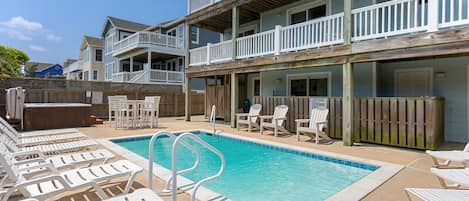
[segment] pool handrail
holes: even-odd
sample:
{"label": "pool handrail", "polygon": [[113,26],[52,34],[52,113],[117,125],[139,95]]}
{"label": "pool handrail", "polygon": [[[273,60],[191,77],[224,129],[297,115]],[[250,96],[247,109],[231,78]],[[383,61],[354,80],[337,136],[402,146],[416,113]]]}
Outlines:
{"label": "pool handrail", "polygon": [[[170,132],[164,130],[162,131],[158,131],[155,135],[154,134],[150,140],[149,145],[149,156],[148,160],[149,164],[148,175],[148,189],[152,189],[153,170],[154,162],[153,164],[154,150],[154,145],[157,138],[161,136],[167,136],[174,140],[178,137],[174,134]],[[185,142],[181,142],[184,146],[191,150],[196,156],[196,160],[193,166],[184,170],[179,171],[179,174],[181,174],[189,172],[197,168],[199,164],[200,158],[200,151],[189,144]],[[166,189],[169,189],[170,184],[173,178],[174,177],[170,177],[166,183]]]}
{"label": "pool handrail", "polygon": [[217,133],[216,132],[215,124],[216,122],[216,107],[217,106],[213,105],[212,106],[211,112],[209,120],[209,124],[213,131],[213,134]]}
{"label": "pool handrail", "polygon": [[220,158],[221,164],[219,171],[214,175],[210,176],[199,181],[194,185],[191,196],[191,201],[196,201],[196,193],[199,187],[205,183],[213,180],[219,177],[220,177],[224,170],[226,165],[226,162],[223,154],[217,149],[206,142],[196,135],[195,134],[186,132],[180,135],[174,140],[172,148],[172,178],[176,178],[172,183],[173,185],[172,190],[173,188],[172,193],[173,201],[177,201],[176,195],[177,191],[177,175],[178,175],[176,170],[177,164],[177,150],[178,144],[183,142],[182,140],[185,138],[190,138],[195,141],[202,145],[209,150],[214,153]]}

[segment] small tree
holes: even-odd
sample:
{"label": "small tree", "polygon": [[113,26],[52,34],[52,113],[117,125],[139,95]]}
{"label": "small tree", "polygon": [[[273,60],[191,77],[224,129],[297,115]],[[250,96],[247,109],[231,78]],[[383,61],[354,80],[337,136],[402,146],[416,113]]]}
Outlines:
{"label": "small tree", "polygon": [[0,76],[14,77],[18,77],[21,74],[20,71],[21,66],[26,64],[29,60],[29,58],[27,54],[20,50],[13,48],[11,48],[0,45]]}

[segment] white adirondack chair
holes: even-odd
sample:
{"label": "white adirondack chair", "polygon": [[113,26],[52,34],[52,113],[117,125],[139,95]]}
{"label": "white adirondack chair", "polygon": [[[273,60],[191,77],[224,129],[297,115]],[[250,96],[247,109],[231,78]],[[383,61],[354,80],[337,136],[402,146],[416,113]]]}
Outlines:
{"label": "white adirondack chair", "polygon": [[465,201],[469,200],[469,190],[463,190],[445,189],[441,189],[421,188],[405,188],[409,200],[411,200],[411,198],[408,194],[412,194],[424,201]]}
{"label": "white adirondack chair", "polygon": [[[468,142],[463,150],[442,151],[433,151],[427,150],[426,153],[431,156],[434,163],[434,167],[443,168],[443,167],[447,167],[449,166],[451,162],[456,162],[463,163],[465,167],[469,166],[469,144]],[[444,160],[444,162],[439,162],[439,159]]]}
{"label": "white adirondack chair", "polygon": [[[296,128],[297,138],[298,142],[300,139],[300,134],[303,134],[315,139],[315,143],[318,144],[320,140],[320,138],[325,139],[330,141],[331,139],[323,130],[324,128],[327,124],[327,117],[329,112],[327,108],[315,108],[311,110],[310,119],[299,119],[295,120],[296,124]],[[303,127],[302,125],[306,123],[310,123],[308,127]]]}
{"label": "white adirondack chair", "polygon": [[[8,153],[0,153],[0,164],[6,173],[1,182],[7,181],[7,180],[11,181],[12,186],[8,188],[2,198],[2,201],[7,201],[13,193],[17,191],[27,198],[34,198],[38,200],[52,200],[57,196],[65,192],[88,188],[92,187],[98,194],[101,198],[106,199],[108,197],[97,183],[106,183],[110,180],[124,178],[128,181],[124,190],[124,194],[128,192],[137,174],[144,169],[126,160],[122,160],[102,165],[85,168],[74,169],[63,172],[60,172],[49,164],[43,164],[39,167],[47,169],[52,173],[49,175],[31,179],[27,179],[18,171],[18,167],[14,164],[13,155],[9,155]],[[0,183],[0,188],[4,190],[4,183]],[[38,169],[38,166],[33,167]]]}
{"label": "white adirondack chair", "polygon": [[251,129],[252,127],[259,128],[259,124],[257,123],[258,117],[259,119],[260,112],[262,108],[262,105],[258,104],[255,104],[250,107],[249,113],[240,113],[236,114],[237,122],[237,126],[238,132],[240,129],[240,125],[247,125],[248,132],[251,132]]}
{"label": "white adirondack chair", "polygon": [[[285,105],[275,106],[274,115],[260,116],[260,122],[261,120],[260,127],[260,131],[262,135],[264,131],[264,129],[270,129],[274,130],[274,136],[278,136],[278,132],[279,130],[285,133],[289,133],[289,132],[284,126],[284,124],[287,118],[286,116],[288,111],[288,106]],[[264,120],[268,120],[269,119],[272,121],[268,122]]]}

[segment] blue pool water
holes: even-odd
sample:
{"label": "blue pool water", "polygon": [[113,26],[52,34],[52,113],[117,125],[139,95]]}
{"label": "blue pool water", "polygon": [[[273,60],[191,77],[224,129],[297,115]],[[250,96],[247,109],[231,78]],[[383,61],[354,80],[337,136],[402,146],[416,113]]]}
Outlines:
{"label": "blue pool water", "polygon": [[[255,201],[272,200],[293,201],[308,200],[315,201],[324,200],[340,191],[377,169],[378,167],[307,153],[255,143],[228,137],[213,135],[198,131],[194,131],[198,136],[222,152],[226,160],[226,169],[221,177],[204,186],[235,201]],[[188,139],[188,142],[201,149],[201,159],[199,167],[196,171],[183,175],[187,178],[196,181],[216,173],[219,168],[220,160],[215,154]],[[113,142],[147,159],[150,136],[144,137],[113,140]],[[155,149],[155,162],[171,170],[171,150],[172,140],[168,137],[156,140]],[[178,151],[178,171],[192,166],[195,158],[191,151],[180,145]]]}

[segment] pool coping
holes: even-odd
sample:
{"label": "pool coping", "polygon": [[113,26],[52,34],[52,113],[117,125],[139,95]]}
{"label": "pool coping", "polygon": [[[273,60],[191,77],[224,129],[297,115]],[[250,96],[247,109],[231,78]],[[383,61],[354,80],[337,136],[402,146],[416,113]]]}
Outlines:
{"label": "pool coping", "polygon": [[[270,146],[279,147],[296,151],[319,155],[367,165],[378,166],[378,168],[366,176],[350,185],[328,198],[327,201],[335,201],[360,200],[398,173],[404,166],[396,164],[358,157],[310,148],[302,147],[294,145],[266,140],[253,138],[221,132],[217,132],[216,135],[257,143],[269,145]],[[128,150],[112,142],[111,140],[115,140],[131,138],[137,138],[150,136],[156,133],[152,133],[150,134],[146,134],[99,139],[97,141],[106,147],[118,153],[125,158],[148,170],[148,160],[139,155]],[[227,198],[209,189],[202,186],[198,191],[196,197],[199,200],[230,200]],[[153,162],[154,166],[154,170],[153,174],[166,182],[171,176],[171,171]],[[194,182],[182,176],[178,176],[178,186],[191,186]],[[168,131],[174,133],[191,132],[198,131],[210,133],[213,132],[206,129],[190,129],[192,130]],[[190,190],[189,188],[181,190],[185,191]]]}

